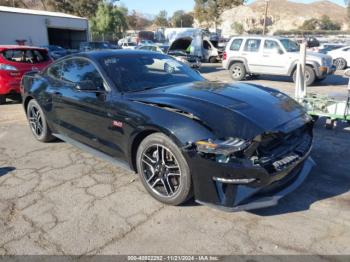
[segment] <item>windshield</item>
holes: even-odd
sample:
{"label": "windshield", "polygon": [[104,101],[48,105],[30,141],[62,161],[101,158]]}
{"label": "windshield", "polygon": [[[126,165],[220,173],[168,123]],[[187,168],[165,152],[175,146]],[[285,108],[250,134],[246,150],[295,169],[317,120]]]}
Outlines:
{"label": "windshield", "polygon": [[288,53],[289,52],[299,52],[300,50],[300,49],[299,45],[295,42],[288,39],[281,39],[280,41]]}
{"label": "windshield", "polygon": [[197,81],[204,81],[204,78],[199,75],[196,71],[168,56],[155,53],[156,54],[131,54],[105,57],[99,61],[108,75],[119,89],[120,91],[127,92],[136,92],[170,85],[179,84]]}

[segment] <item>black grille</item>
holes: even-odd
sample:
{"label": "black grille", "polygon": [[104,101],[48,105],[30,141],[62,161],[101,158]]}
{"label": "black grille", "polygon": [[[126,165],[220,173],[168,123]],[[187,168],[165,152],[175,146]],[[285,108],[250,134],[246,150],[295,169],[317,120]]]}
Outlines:
{"label": "black grille", "polygon": [[303,127],[286,134],[280,133],[275,133],[266,135],[262,137],[262,140],[257,150],[257,156],[259,160],[259,164],[265,168],[269,173],[274,173],[282,171],[291,165],[299,161],[308,153],[312,144],[312,132],[310,127],[304,126]]}

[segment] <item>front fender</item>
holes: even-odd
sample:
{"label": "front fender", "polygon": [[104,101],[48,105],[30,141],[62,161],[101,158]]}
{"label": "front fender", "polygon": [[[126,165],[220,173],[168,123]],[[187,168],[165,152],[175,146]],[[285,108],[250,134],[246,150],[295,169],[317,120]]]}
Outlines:
{"label": "front fender", "polygon": [[180,114],[168,111],[154,106],[138,103],[132,103],[131,106],[135,109],[132,112],[139,115],[133,117],[134,121],[128,124],[133,125],[132,131],[129,136],[127,148],[128,156],[130,156],[130,164],[132,161],[134,143],[140,143],[139,138],[143,139],[145,135],[156,132],[160,132],[166,135],[180,148],[182,148],[192,142],[210,138],[215,138],[213,132],[200,122]]}

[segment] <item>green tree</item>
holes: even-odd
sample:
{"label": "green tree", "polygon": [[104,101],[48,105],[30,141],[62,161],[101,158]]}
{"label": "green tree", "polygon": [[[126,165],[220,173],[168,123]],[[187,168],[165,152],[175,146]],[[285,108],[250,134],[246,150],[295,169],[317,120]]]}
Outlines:
{"label": "green tree", "polygon": [[182,10],[177,10],[179,11],[175,11],[171,19],[172,26],[175,27],[192,27],[194,20],[193,14],[189,13],[186,13],[186,12]]}
{"label": "green tree", "polygon": [[302,25],[299,29],[306,30],[316,30],[318,26],[319,22],[318,19],[312,18],[311,19],[305,20]]}
{"label": "green tree", "polygon": [[44,0],[42,1],[46,3],[45,5],[49,10],[56,11],[73,14],[78,16],[90,18],[94,16],[98,7],[98,5],[102,2],[104,1],[100,0]]}
{"label": "green tree", "polygon": [[163,11],[160,11],[158,15],[155,17],[154,22],[154,23],[156,26],[165,27],[169,25],[168,19],[168,15],[166,11],[165,10],[161,10]]}
{"label": "green tree", "polygon": [[340,24],[335,22],[331,20],[329,16],[325,15],[323,15],[320,20],[320,24],[319,29],[324,30],[339,30],[341,29],[341,25]]}
{"label": "green tree", "polygon": [[236,33],[241,35],[242,34],[244,33],[244,28],[243,24],[236,21],[236,22],[233,23],[231,27]]}
{"label": "green tree", "polygon": [[311,31],[314,30],[339,30],[341,29],[341,25],[340,24],[333,21],[326,15],[324,15],[319,19],[314,18],[304,21],[303,25],[298,29]]}
{"label": "green tree", "polygon": [[225,11],[239,5],[241,5],[247,0],[195,0],[194,15],[195,19],[197,19],[200,23],[204,22],[206,23],[208,27],[212,25],[217,29],[217,25],[221,22],[220,19],[221,14]]}
{"label": "green tree", "polygon": [[122,33],[128,28],[127,21],[124,12],[119,8],[111,3],[107,2],[101,2],[98,7],[96,14],[91,20],[91,31],[96,34],[104,36],[104,35],[109,34],[120,37]]}

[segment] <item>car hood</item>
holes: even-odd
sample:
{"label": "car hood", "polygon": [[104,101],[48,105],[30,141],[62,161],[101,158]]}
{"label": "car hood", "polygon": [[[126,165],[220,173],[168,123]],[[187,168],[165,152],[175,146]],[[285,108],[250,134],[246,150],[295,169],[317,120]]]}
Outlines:
{"label": "car hood", "polygon": [[230,84],[206,82],[192,82],[192,83],[161,88],[135,93],[131,93],[127,95],[128,99],[151,106],[159,107],[164,110],[174,109],[179,110],[195,120],[200,122],[205,126],[215,133],[218,138],[224,138],[233,136],[247,139],[251,139],[261,134],[268,132],[283,132],[287,133],[303,125],[307,122],[311,120],[302,107],[295,101],[286,95],[273,89],[255,85],[239,83],[235,84]]}

